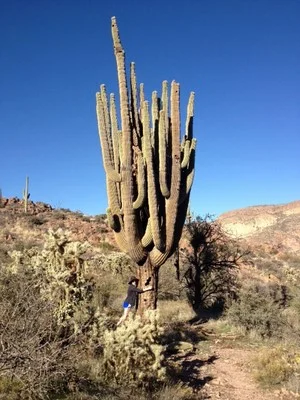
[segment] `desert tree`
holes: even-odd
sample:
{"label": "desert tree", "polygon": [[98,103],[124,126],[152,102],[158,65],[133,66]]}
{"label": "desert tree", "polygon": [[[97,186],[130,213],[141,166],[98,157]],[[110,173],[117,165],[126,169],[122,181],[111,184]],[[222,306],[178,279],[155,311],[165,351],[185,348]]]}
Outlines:
{"label": "desert tree", "polygon": [[202,308],[213,306],[218,301],[224,301],[228,296],[232,296],[236,290],[237,282],[237,268],[248,252],[240,247],[238,243],[227,235],[218,221],[208,215],[203,218],[199,217],[194,218],[187,223],[185,232],[186,244],[180,251],[180,261],[183,272],[183,282],[187,292],[188,299],[194,310],[197,312]]}
{"label": "desert tree", "polygon": [[128,254],[137,266],[137,274],[142,285],[152,284],[154,288],[141,296],[140,311],[156,308],[158,276],[159,267],[173,254],[180,239],[188,205],[190,192],[193,180],[196,141],[193,136],[194,92],[189,95],[185,132],[181,140],[180,115],[180,97],[179,84],[173,80],[170,89],[166,80],[162,84],[162,93],[160,99],[156,90],[152,94],[151,107],[145,99],[143,83],[138,87],[134,63],[130,64],[129,89],[127,80],[125,62],[125,53],[122,46],[115,17],[113,17],[111,27],[117,68],[120,100],[120,125],[117,116],[115,97],[112,93],[108,99],[105,86],[101,85],[100,90],[96,95],[96,107],[99,133],[106,178],[108,201],[107,215],[110,226],[114,232],[116,241],[121,250]]}

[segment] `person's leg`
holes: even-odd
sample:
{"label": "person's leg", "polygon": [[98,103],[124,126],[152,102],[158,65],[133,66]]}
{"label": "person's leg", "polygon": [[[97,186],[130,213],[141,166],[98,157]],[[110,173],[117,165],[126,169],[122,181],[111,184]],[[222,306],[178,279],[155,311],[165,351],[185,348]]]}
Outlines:
{"label": "person's leg", "polygon": [[124,311],[122,316],[118,322],[117,325],[118,326],[127,319],[131,306],[129,305],[126,306],[128,307],[124,307]]}

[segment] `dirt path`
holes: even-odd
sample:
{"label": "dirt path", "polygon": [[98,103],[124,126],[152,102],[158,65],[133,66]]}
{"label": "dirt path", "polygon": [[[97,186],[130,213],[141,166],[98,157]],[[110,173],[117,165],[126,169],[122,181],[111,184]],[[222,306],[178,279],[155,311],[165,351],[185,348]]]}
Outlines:
{"label": "dirt path", "polygon": [[250,361],[257,353],[257,349],[233,346],[231,342],[223,343],[216,343],[212,340],[204,352],[193,354],[183,355],[176,360],[180,362],[182,369],[182,380],[195,389],[195,399],[208,400],[289,400],[299,399],[300,397],[284,389],[280,390],[265,390],[256,383],[251,373],[249,365]]}
{"label": "dirt path", "polygon": [[273,400],[277,397],[273,392],[262,390],[253,379],[248,369],[247,364],[252,356],[252,352],[248,350],[240,349],[224,348],[220,347],[215,349],[214,354],[214,360],[204,365],[200,370],[200,375],[204,381],[206,377],[210,377],[205,384],[204,388],[208,398],[212,399],[233,400]]}

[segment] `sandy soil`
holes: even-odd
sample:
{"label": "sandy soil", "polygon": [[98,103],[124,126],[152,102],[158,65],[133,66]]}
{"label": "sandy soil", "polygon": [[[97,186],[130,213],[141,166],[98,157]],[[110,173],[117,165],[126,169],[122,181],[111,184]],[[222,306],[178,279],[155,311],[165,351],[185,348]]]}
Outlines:
{"label": "sandy soil", "polygon": [[182,368],[183,380],[195,389],[195,399],[208,400],[278,400],[292,400],[299,399],[300,397],[284,389],[280,390],[269,390],[261,388],[252,375],[249,366],[250,361],[255,355],[257,349],[236,348],[228,343],[215,343],[212,341],[204,354],[192,353],[188,355],[182,355],[178,360],[181,364]]}
{"label": "sandy soil", "polygon": [[272,400],[279,394],[261,389],[253,379],[248,369],[247,365],[252,356],[252,351],[243,349],[219,348],[215,348],[213,361],[208,363],[201,368],[199,372],[204,381],[206,376],[207,381],[204,386],[207,397],[211,399],[234,400]]}

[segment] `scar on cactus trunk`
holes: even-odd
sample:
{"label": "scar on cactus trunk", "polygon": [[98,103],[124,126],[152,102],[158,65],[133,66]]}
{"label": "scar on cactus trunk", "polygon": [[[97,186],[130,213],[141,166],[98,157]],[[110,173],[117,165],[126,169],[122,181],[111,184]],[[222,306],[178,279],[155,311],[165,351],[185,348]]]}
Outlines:
{"label": "scar on cactus trunk", "polygon": [[159,269],[154,267],[151,263],[150,259],[148,257],[145,264],[137,268],[137,276],[139,280],[139,285],[143,288],[147,288],[147,286],[152,286],[153,290],[143,293],[139,295],[138,300],[137,308],[139,314],[143,314],[145,310],[151,310],[156,309],[157,304],[158,286],[158,273]]}
{"label": "scar on cactus trunk", "polygon": [[163,80],[161,96],[154,90],[150,104],[145,99],[143,83],[138,87],[134,62],[130,64],[129,90],[126,73],[125,54],[120,39],[115,17],[113,17],[111,26],[114,49],[117,67],[120,102],[120,120],[118,122],[115,97],[112,93],[108,99],[105,86],[101,85],[100,90],[96,95],[96,109],[100,141],[105,172],[108,201],[107,217],[109,225],[113,229],[116,241],[121,250],[128,254],[138,266],[137,276],[140,280],[140,286],[144,288],[148,281],[154,290],[140,295],[139,312],[156,308],[157,300],[158,278],[159,267],[174,253],[180,239],[186,216],[190,192],[194,176],[196,140],[193,136],[194,92],[190,94],[187,109],[187,114],[184,134],[181,139],[180,110],[180,88],[178,83],[173,81],[170,86]]}

